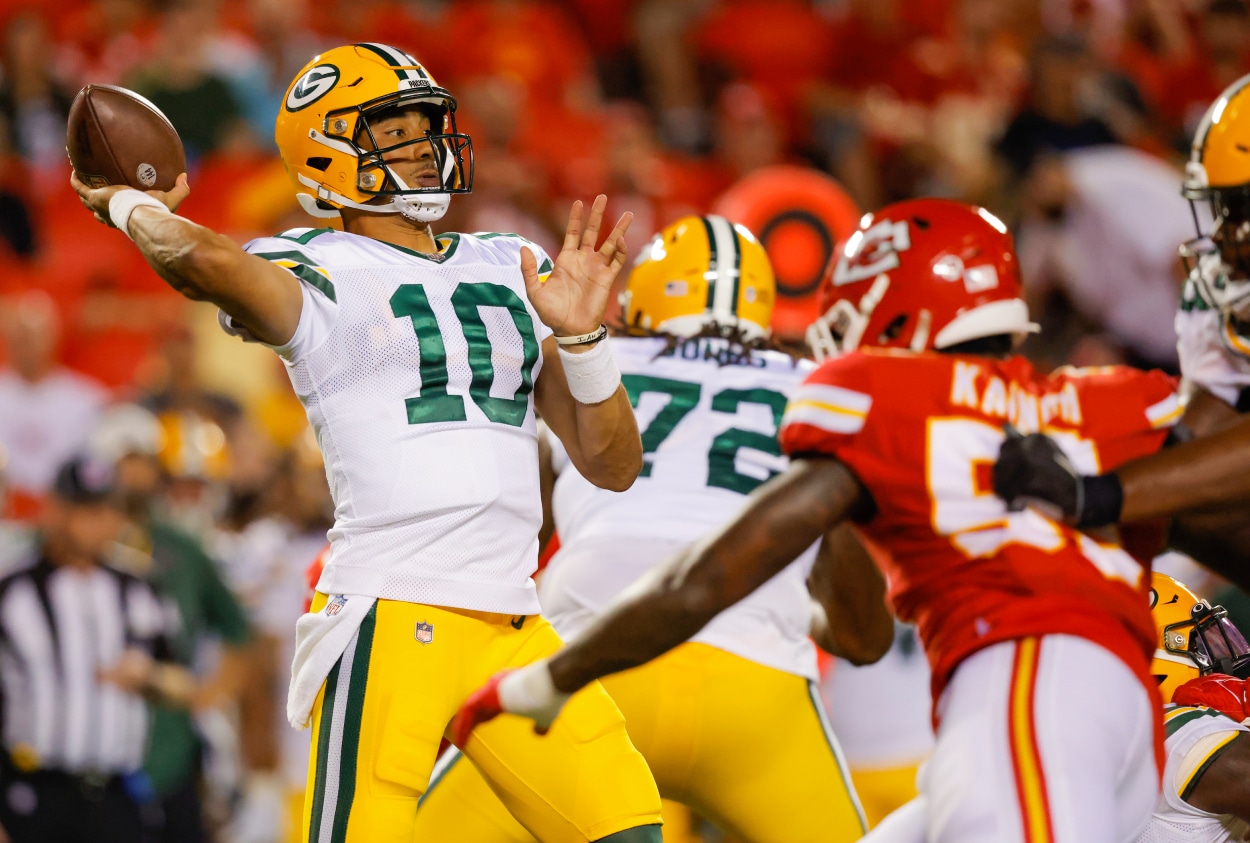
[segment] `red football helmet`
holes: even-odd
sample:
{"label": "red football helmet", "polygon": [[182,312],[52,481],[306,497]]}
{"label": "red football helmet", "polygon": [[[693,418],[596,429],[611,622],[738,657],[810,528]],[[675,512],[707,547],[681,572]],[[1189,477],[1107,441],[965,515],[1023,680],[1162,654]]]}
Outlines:
{"label": "red football helmet", "polygon": [[916,199],[895,203],[862,218],[859,226],[831,261],[822,282],[821,315],[808,329],[807,338],[817,361],[865,346],[906,348],[915,351],[945,348],[974,339],[1001,334],[1021,335],[1038,330],[1029,319],[1022,293],[1013,241],[1004,223],[983,208],[945,199]]}

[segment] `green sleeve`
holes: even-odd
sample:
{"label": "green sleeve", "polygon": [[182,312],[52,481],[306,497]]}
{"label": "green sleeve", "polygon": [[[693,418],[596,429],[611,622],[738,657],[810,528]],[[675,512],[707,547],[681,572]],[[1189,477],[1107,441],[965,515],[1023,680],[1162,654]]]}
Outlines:
{"label": "green sleeve", "polygon": [[238,600],[222,579],[216,562],[206,554],[200,551],[205,569],[203,583],[204,594],[205,622],[208,628],[218,634],[226,644],[237,646],[249,643],[252,637],[252,632],[243,608]]}

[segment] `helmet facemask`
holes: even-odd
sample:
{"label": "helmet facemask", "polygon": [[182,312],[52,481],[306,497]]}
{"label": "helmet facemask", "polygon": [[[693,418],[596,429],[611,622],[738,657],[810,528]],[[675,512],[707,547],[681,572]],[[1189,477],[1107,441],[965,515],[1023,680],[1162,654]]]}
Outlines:
{"label": "helmet facemask", "polygon": [[[422,83],[413,83],[409,89],[374,99],[360,105],[327,112],[324,122],[324,133],[314,139],[357,157],[355,189],[362,195],[375,198],[372,202],[354,202],[340,196],[333,197],[339,204],[376,213],[399,213],[415,222],[431,222],[445,215],[452,194],[471,192],[474,172],[471,138],[457,130],[455,118],[456,100],[445,89]],[[428,145],[431,160],[440,182],[439,186],[411,187],[394,171],[395,152],[421,144]],[[429,118],[431,127],[423,136],[408,138],[387,146],[380,145],[373,129],[378,123],[408,108],[418,109]],[[322,209],[322,215],[333,216],[338,211]]]}
{"label": "helmet facemask", "polygon": [[1182,193],[1189,200],[1197,236],[1180,246],[1180,256],[1202,299],[1222,314],[1238,336],[1250,336],[1250,185],[1230,187],[1211,187],[1207,185],[1202,165],[1191,162],[1188,168]]}
{"label": "helmet facemask", "polygon": [[1191,611],[1191,619],[1167,625],[1163,633],[1164,646],[1167,652],[1190,659],[1198,667],[1200,674],[1219,673],[1250,679],[1250,645],[1229,618],[1227,610],[1221,606],[1212,607],[1203,601],[1194,605]]}

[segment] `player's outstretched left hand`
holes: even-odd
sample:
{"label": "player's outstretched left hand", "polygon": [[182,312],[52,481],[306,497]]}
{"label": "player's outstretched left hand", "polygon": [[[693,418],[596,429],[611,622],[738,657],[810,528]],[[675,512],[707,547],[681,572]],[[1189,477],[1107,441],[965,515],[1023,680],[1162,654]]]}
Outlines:
{"label": "player's outstretched left hand", "polygon": [[1239,722],[1250,716],[1250,705],[1247,700],[1247,680],[1223,674],[1212,674],[1190,680],[1177,688],[1173,695],[1172,702],[1188,706],[1204,706],[1214,709]]}
{"label": "player's outstretched left hand", "polygon": [[545,734],[570,695],[558,691],[553,684],[546,658],[520,668],[502,671],[492,676],[485,685],[473,693],[460,708],[452,722],[452,743],[463,750],[475,726],[493,719],[502,712],[530,718],[537,733]]}
{"label": "player's outstretched left hand", "polygon": [[584,205],[579,199],[572,207],[562,248],[546,281],[540,281],[535,255],[524,247],[521,252],[521,268],[529,298],[542,321],[559,336],[573,336],[594,332],[602,324],[612,286],[627,257],[624,236],[634,218],[631,212],[623,214],[600,248],[595,248],[607,202],[606,196],[598,195],[591,207],[588,219],[583,222]]}
{"label": "player's outstretched left hand", "polygon": [[[71,185],[86,208],[94,213],[96,221],[114,228],[109,212],[109,201],[118,191],[134,189],[124,185],[113,185],[97,188],[91,188],[78,179],[76,172],[71,172]],[[149,195],[159,200],[172,212],[186,199],[190,192],[187,176],[184,172],[178,177],[175,187],[168,192],[152,190],[144,191]]]}

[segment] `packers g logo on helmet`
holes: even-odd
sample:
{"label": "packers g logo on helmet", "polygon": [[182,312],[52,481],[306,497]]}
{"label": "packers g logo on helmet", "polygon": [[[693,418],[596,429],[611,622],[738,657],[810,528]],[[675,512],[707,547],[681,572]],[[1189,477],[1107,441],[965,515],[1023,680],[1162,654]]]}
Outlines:
{"label": "packers g logo on helmet", "polygon": [[776,293],[773,271],[763,247],[749,230],[720,216],[684,217],[661,230],[643,250],[634,265],[620,299],[626,328],[639,328],[682,337],[737,331],[744,341],[767,339]]}
{"label": "packers g logo on helmet", "polygon": [[[379,213],[399,213],[420,223],[436,220],[445,214],[452,194],[471,191],[473,172],[471,139],[456,129],[456,100],[446,89],[439,87],[426,69],[411,55],[385,44],[365,43],[340,46],[313,58],[298,74],[286,92],[275,126],[275,140],[302,207],[313,216],[334,217],[344,207]],[[379,144],[369,124],[386,114],[409,108],[419,108],[431,121],[426,135],[386,146]],[[421,143],[429,146],[441,184],[433,187],[409,187],[389,164],[398,150]]]}
{"label": "packers g logo on helmet", "polygon": [[339,69],[331,64],[321,64],[309,70],[296,80],[286,98],[285,106],[288,111],[298,111],[314,103],[332,89],[340,77]]}

